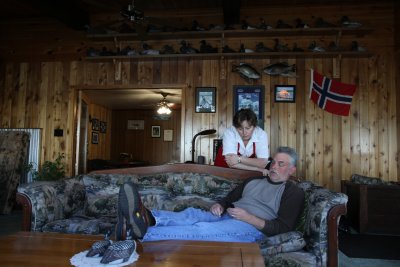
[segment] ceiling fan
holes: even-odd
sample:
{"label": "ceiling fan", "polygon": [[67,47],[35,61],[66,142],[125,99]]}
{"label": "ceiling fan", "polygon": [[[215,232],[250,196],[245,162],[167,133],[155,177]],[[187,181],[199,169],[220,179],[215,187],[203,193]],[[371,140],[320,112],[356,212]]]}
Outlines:
{"label": "ceiling fan", "polygon": [[161,92],[162,97],[163,97],[157,105],[157,113],[163,115],[167,115],[171,114],[172,111],[170,107],[173,105],[173,104],[168,101],[167,101],[166,97],[171,94],[169,93]]}
{"label": "ceiling fan", "polygon": [[169,27],[169,24],[177,24],[172,22],[166,21],[165,19],[145,16],[144,11],[136,6],[134,0],[129,4],[126,7],[119,11],[120,17],[119,19],[106,23],[97,26],[89,29],[89,34],[95,34],[104,33],[108,34],[123,33],[137,33],[140,39],[143,41],[147,39],[147,34],[150,30],[150,27],[154,32],[155,30],[162,31]]}
{"label": "ceiling fan", "polygon": [[120,14],[124,17],[128,19],[130,21],[134,23],[140,23],[144,21],[145,19],[144,12],[141,10],[136,8],[134,2],[134,0],[132,0],[132,4],[129,4],[127,8],[120,11]]}

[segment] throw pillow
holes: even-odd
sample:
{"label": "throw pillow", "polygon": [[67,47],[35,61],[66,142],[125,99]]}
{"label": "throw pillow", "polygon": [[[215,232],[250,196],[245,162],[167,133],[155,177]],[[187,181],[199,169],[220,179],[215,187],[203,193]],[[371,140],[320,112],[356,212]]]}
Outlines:
{"label": "throw pillow", "polygon": [[295,231],[285,233],[269,237],[259,242],[260,249],[263,256],[273,256],[279,253],[296,251],[300,250],[305,247],[306,243],[301,232]]}
{"label": "throw pillow", "polygon": [[87,197],[86,210],[86,215],[97,218],[101,216],[117,216],[117,212],[118,194],[120,185],[117,177],[108,176],[97,176],[99,177],[83,176],[83,184],[84,182]]}

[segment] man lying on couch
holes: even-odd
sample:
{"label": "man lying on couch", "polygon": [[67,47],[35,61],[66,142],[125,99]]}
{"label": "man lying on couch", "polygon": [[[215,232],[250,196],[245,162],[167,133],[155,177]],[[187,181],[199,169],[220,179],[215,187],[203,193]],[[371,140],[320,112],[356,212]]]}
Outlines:
{"label": "man lying on couch", "polygon": [[246,180],[229,193],[226,197],[211,206],[210,211],[193,208],[188,208],[180,212],[157,210],[148,211],[142,204],[136,185],[129,182],[121,186],[119,194],[118,222],[116,228],[116,239],[121,240],[123,236],[124,223],[133,240],[138,239],[144,241],[175,240],[192,240],[234,242],[255,242],[264,238],[286,232],[293,231],[304,207],[304,192],[288,179],[296,170],[297,155],[294,149],[287,147],[279,147],[273,159],[268,176],[253,177]]}

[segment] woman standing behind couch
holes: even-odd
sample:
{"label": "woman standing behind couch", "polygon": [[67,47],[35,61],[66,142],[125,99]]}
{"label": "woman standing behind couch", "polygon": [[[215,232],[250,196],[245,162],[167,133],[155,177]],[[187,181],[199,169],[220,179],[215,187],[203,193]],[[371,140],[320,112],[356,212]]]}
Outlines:
{"label": "woman standing behind couch", "polygon": [[269,174],[265,168],[267,165],[269,156],[268,139],[267,133],[259,127],[257,125],[257,115],[250,109],[240,109],[234,116],[233,121],[233,125],[225,130],[223,137],[223,144],[219,149],[217,153],[214,165],[223,167],[227,167],[247,170],[260,171],[264,175]]}

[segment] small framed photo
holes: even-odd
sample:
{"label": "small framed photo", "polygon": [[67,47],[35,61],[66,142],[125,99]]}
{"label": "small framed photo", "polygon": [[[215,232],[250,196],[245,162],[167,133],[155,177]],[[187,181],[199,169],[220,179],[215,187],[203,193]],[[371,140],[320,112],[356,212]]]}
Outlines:
{"label": "small framed photo", "polygon": [[173,130],[169,129],[165,130],[164,129],[164,133],[163,138],[164,136],[164,141],[173,141]]}
{"label": "small framed photo", "polygon": [[241,109],[252,109],[257,116],[258,120],[258,126],[263,129],[264,127],[264,85],[248,86],[235,85],[234,87],[234,108],[233,112],[234,114]]}
{"label": "small framed photo", "polygon": [[151,137],[156,138],[162,137],[161,136],[161,126],[152,126],[151,131]]}
{"label": "small framed photo", "polygon": [[276,85],[274,94],[275,102],[282,102],[293,103],[295,102],[296,88],[294,85]]}
{"label": "small framed photo", "polygon": [[100,129],[100,123],[98,119],[93,118],[91,121],[92,125],[92,130],[95,131],[99,131]]}
{"label": "small framed photo", "polygon": [[215,113],[216,111],[216,88],[214,87],[198,87],[196,88],[195,97],[195,112],[198,113]]}
{"label": "small framed photo", "polygon": [[102,133],[106,133],[107,125],[107,123],[103,121],[100,121],[100,132]]}
{"label": "small framed photo", "polygon": [[99,136],[98,132],[92,132],[91,143],[94,144],[98,144],[99,142]]}

